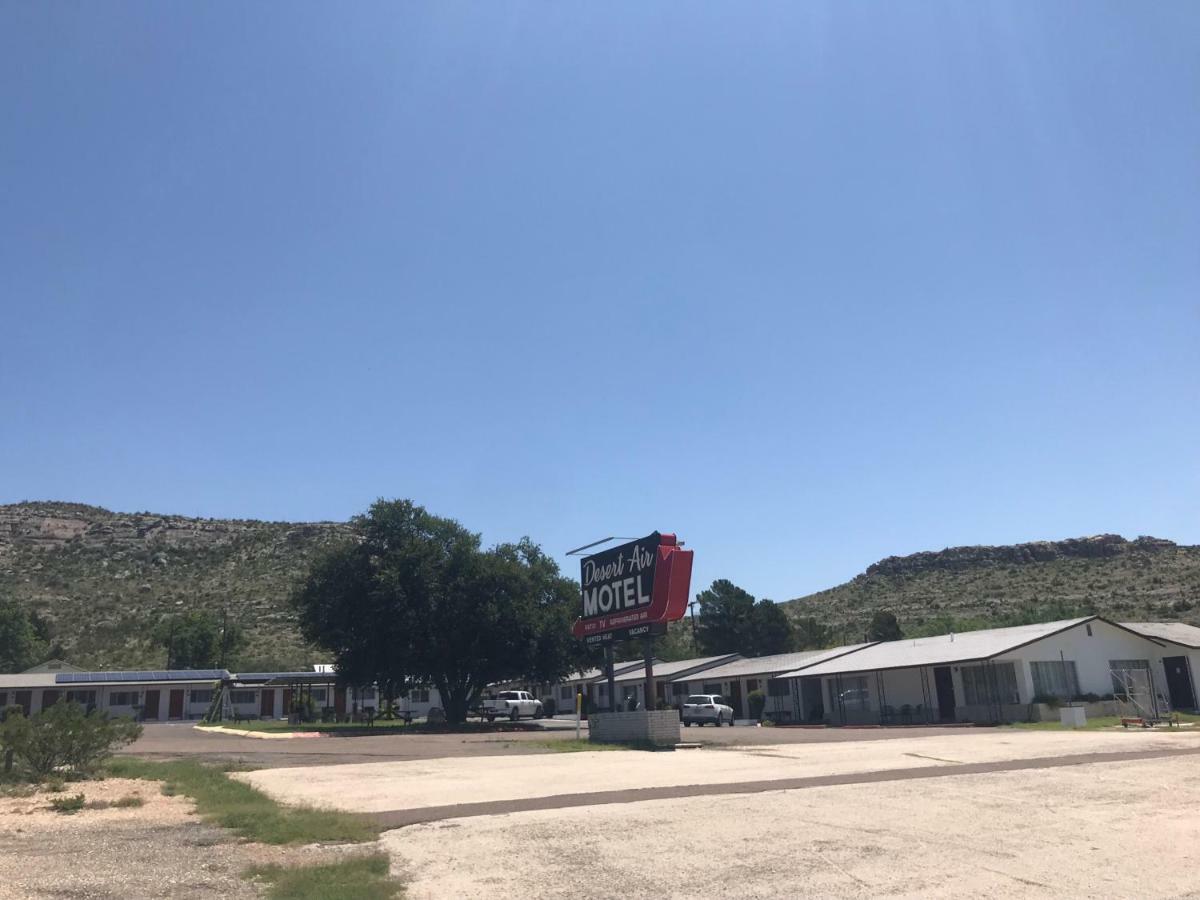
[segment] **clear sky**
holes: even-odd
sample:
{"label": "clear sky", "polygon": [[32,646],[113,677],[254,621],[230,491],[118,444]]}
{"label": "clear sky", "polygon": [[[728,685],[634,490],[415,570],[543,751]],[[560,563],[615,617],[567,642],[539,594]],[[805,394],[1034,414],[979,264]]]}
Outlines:
{"label": "clear sky", "polygon": [[306,520],[348,518],[378,497],[409,497],[498,541],[528,534],[557,554],[597,537],[677,530],[697,552],[696,587],[727,576],[757,595],[781,600],[837,584],[889,553],[1115,532],[1200,543],[1200,5],[1190,2],[920,3],[79,3],[0,0],[0,500],[57,499],[192,515]]}

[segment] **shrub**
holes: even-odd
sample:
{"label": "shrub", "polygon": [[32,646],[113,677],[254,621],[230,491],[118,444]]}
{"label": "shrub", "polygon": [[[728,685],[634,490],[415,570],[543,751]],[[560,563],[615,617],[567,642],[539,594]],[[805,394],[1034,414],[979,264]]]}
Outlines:
{"label": "shrub", "polygon": [[762,690],[755,690],[748,693],[747,698],[751,719],[757,720],[761,719],[766,701],[766,696]]}
{"label": "shrub", "polygon": [[59,702],[28,718],[22,715],[8,715],[0,728],[0,750],[12,750],[16,759],[27,773],[39,781],[44,780],[57,770],[65,768],[85,777],[91,777],[115,749],[136,740],[142,732],[141,726],[127,718],[112,718],[99,710],[87,714],[79,704],[72,702]]}
{"label": "shrub", "polygon": [[1055,709],[1061,705],[1061,699],[1054,695],[1038,694],[1031,699],[1034,704],[1043,704]]}
{"label": "shrub", "polygon": [[85,798],[83,793],[58,797],[54,797],[50,799],[50,807],[55,811],[64,814],[72,814],[84,808],[85,802]]}

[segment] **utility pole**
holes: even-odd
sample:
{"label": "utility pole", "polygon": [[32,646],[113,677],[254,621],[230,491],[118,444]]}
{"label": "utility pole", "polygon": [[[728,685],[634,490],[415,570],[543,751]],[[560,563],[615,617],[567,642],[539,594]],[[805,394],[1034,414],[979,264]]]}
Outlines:
{"label": "utility pole", "polygon": [[698,646],[694,608],[697,601],[693,600],[688,603],[693,641],[693,651],[697,654],[699,653]]}
{"label": "utility pole", "polygon": [[227,604],[223,604],[222,611],[222,621],[220,633],[219,668],[224,669],[226,666],[226,649],[227,621],[228,611]]}

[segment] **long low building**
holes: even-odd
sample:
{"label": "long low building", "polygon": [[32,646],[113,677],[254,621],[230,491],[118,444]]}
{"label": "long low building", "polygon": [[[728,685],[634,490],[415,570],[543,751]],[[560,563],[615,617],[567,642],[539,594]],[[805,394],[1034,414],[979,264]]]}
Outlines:
{"label": "long low building", "polygon": [[1169,706],[1164,658],[1175,654],[1163,641],[1095,615],[1069,620],[876,643],[847,654],[778,676],[793,683],[791,692],[796,720],[834,724],[881,724],[1024,721],[1032,717],[1034,703],[1107,698],[1130,691],[1155,711]]}
{"label": "long low building", "polygon": [[674,679],[672,685],[674,695],[703,694],[718,694],[733,708],[736,718],[750,718],[749,695],[755,691],[765,692],[764,717],[780,723],[791,722],[796,718],[794,710],[795,704],[791,694],[793,685],[791,679],[778,679],[780,675],[851,653],[870,645],[858,644],[822,650],[813,650],[759,657],[739,658]]}

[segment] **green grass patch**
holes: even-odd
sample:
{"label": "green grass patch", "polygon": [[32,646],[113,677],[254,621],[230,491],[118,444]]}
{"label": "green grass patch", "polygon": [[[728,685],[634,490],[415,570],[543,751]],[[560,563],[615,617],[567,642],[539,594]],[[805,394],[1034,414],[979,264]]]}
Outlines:
{"label": "green grass patch", "polygon": [[552,739],[521,742],[519,746],[537,746],[555,752],[567,753],[572,752],[612,751],[635,750],[640,748],[634,745],[592,742],[586,739],[571,739]]}
{"label": "green grass patch", "polygon": [[[1121,726],[1121,718],[1116,716],[1105,716],[1101,717],[1088,718],[1083,728],[1076,728],[1065,726],[1057,720],[1027,723],[1013,723],[1011,727],[1026,730],[1061,731],[1080,730],[1099,730]],[[1200,716],[1186,713],[1176,713],[1172,715],[1177,718],[1179,723],[1200,723]],[[1153,730],[1160,731],[1167,730],[1165,726],[1158,726]],[[1139,727],[1130,725],[1131,730]],[[1185,730],[1194,730],[1190,728]]]}
{"label": "green grass patch", "polygon": [[272,900],[387,900],[398,897],[403,893],[403,885],[389,876],[389,858],[381,852],[365,856],[357,856],[339,863],[302,867],[263,866],[249,870],[246,875],[267,885],[266,896]]}
{"label": "green grass patch", "polygon": [[107,768],[111,776],[161,781],[163,793],[170,795],[183,794],[193,799],[202,818],[248,839],[270,844],[371,841],[377,837],[379,829],[366,820],[337,811],[280,805],[261,791],[226,776],[233,767],[216,767],[189,760],[157,762],[130,757],[119,757],[109,761]]}

